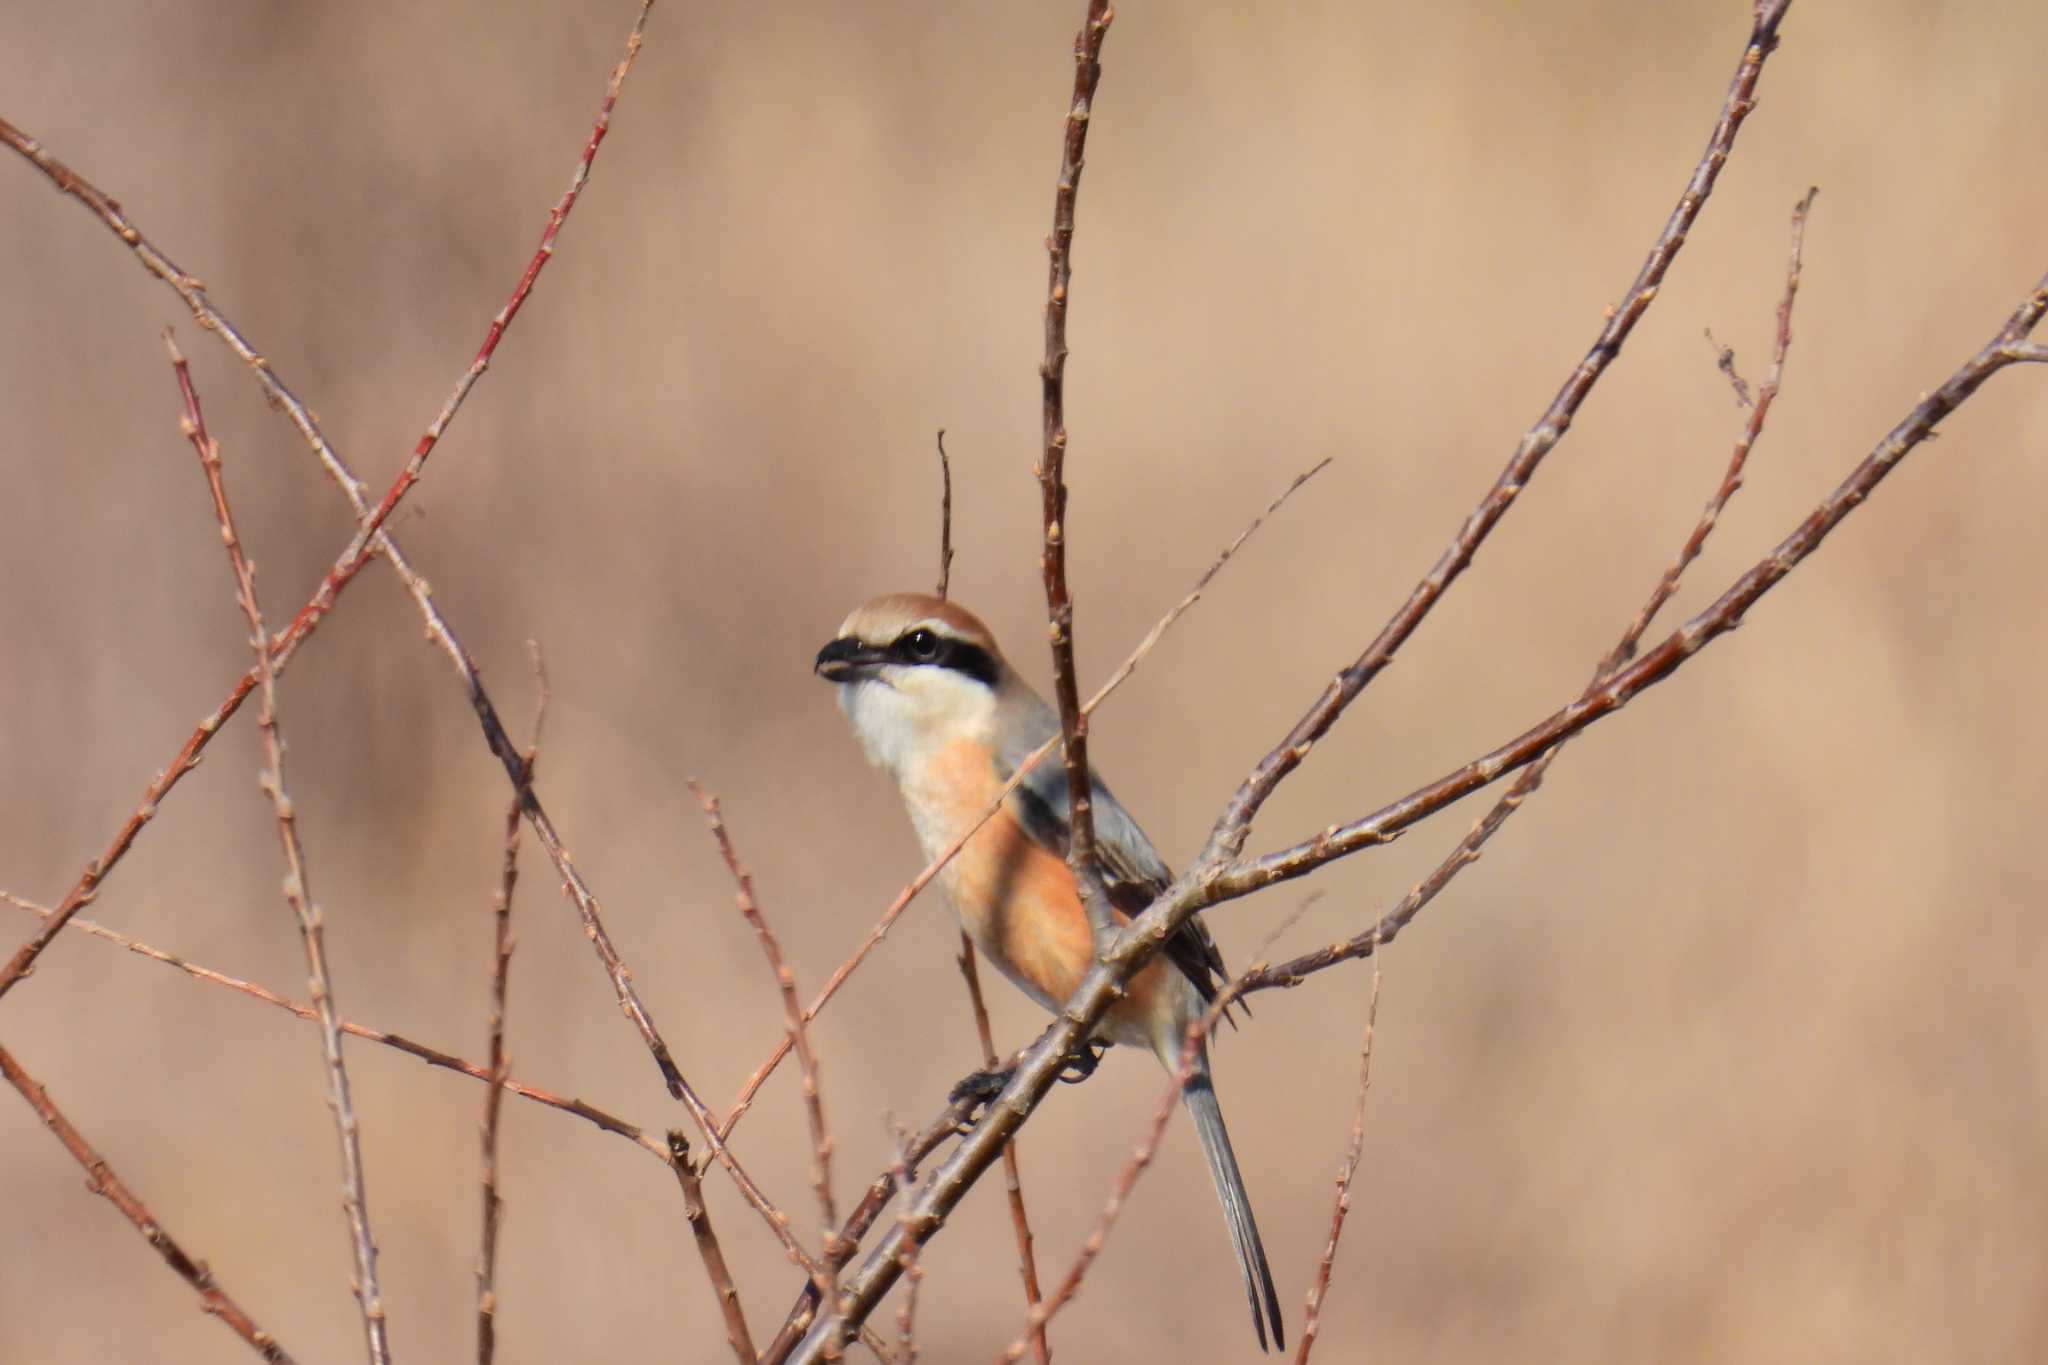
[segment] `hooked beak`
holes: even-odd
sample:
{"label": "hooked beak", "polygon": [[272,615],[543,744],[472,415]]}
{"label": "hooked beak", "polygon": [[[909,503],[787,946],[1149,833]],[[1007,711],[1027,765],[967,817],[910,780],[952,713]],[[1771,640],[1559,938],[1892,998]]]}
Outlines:
{"label": "hooked beak", "polygon": [[835,683],[851,683],[871,674],[877,666],[887,661],[886,652],[875,648],[856,638],[843,637],[834,640],[819,650],[814,663],[814,672],[820,677]]}

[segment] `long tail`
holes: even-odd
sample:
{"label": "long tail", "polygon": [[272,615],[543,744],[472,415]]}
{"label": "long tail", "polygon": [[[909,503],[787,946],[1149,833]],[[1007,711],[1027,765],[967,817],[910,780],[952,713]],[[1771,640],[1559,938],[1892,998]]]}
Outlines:
{"label": "long tail", "polygon": [[1267,1349],[1267,1327],[1270,1323],[1273,1348],[1285,1349],[1284,1331],[1273,1278],[1204,1058],[1183,1087],[1182,1100],[1194,1123],[1222,1206],[1240,1267],[1261,1349]]}

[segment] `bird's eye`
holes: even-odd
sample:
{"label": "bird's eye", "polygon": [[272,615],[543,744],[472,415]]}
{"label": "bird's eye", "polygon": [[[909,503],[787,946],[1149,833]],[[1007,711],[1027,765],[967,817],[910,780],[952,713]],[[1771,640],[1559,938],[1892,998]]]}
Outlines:
{"label": "bird's eye", "polygon": [[900,645],[904,652],[913,660],[926,663],[936,660],[941,652],[942,644],[939,636],[931,630],[921,628],[911,632],[902,638]]}

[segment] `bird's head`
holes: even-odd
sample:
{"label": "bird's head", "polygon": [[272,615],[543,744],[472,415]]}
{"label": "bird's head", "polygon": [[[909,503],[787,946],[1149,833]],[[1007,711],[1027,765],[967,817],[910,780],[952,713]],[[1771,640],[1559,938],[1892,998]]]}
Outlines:
{"label": "bird's head", "polygon": [[867,602],[846,617],[836,637],[816,654],[814,672],[837,687],[839,702],[870,760],[898,777],[946,745],[963,740],[989,743],[996,722],[998,698],[1011,673],[990,631],[976,616],[950,601],[922,594],[889,594]]}

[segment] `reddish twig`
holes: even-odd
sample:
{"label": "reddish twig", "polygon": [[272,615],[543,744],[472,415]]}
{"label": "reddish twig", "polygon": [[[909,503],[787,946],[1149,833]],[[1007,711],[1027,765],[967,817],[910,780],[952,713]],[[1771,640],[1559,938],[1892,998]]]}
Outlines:
{"label": "reddish twig", "polygon": [[[522,812],[516,795],[505,816],[499,887],[493,899],[493,948],[487,1033],[487,1053],[491,1085],[485,1097],[481,1127],[482,1223],[478,1269],[478,1356],[480,1365],[490,1365],[494,1355],[497,1300],[495,1289],[496,1252],[503,1202],[498,1189],[498,1137],[504,1085],[510,1068],[504,1041],[510,963],[514,945],[509,914],[517,881]],[[537,642],[528,641],[536,682],[536,705],[531,740],[524,755],[524,776],[531,783],[550,693],[542,653]]]}
{"label": "reddish twig", "polygon": [[670,1164],[678,1179],[685,1204],[685,1215],[720,1307],[729,1344],[740,1365],[755,1365],[757,1357],[735,1284],[714,1231],[702,1193],[700,1171],[691,1160],[687,1134],[672,1128],[668,1133]]}
{"label": "reddish twig", "polygon": [[813,1159],[810,1175],[823,1217],[824,1251],[829,1258],[839,1219],[831,1190],[830,1161],[833,1142],[822,1104],[819,1061],[809,1038],[793,972],[782,953],[780,944],[759,908],[751,878],[739,860],[717,800],[692,780],[687,784],[705,812],[711,835],[736,886],[736,901],[743,916],[754,931],[777,983],[784,1010],[786,1028],[799,1058],[802,1091],[812,1143]]}
{"label": "reddish twig", "polygon": [[259,674],[260,695],[258,721],[265,766],[259,782],[271,801],[285,867],[283,894],[299,925],[314,1008],[319,1017],[329,1096],[338,1134],[343,1176],[343,1206],[355,1259],[353,1290],[363,1317],[369,1358],[374,1365],[389,1365],[388,1331],[376,1273],[377,1250],[369,1221],[358,1125],[352,1102],[324,944],[324,915],[314,902],[294,804],[285,789],[284,741],[277,713],[276,682],[252,571],[240,546],[224,484],[218,445],[207,432],[198,396],[185,359],[168,329],[164,338],[185,408],[181,428],[198,454],[236,586],[236,597],[250,629],[250,644]]}
{"label": "reddish twig", "polygon": [[1792,0],[1760,0],[1750,33],[1706,149],[1619,307],[1611,308],[1597,338],[1536,424],[1525,433],[1509,462],[1429,571],[1362,654],[1335,678],[1283,740],[1263,757],[1229,800],[1197,862],[1212,867],[1242,854],[1256,812],[1392,657],[1471,562],[1479,548],[1568,429],[1577,412],[1647,310],[1716,183],[1742,125],[1755,105],[1755,92],[1765,61],[1776,48],[1779,27]]}
{"label": "reddish twig", "polygon": [[[118,204],[12,124],[0,118],[0,141],[36,166],[58,190],[78,200],[129,246],[143,266],[178,293],[201,326],[216,333],[252,369],[269,399],[285,412],[348,498],[366,534],[359,534],[270,649],[272,667],[281,673],[295,650],[315,629],[373,551],[382,554],[405,579],[433,633],[461,667],[467,658],[432,602],[424,581],[410,570],[396,544],[382,528],[466,396],[554,248],[563,221],[587,177],[626,71],[639,47],[651,0],[644,0],[624,57],[612,74],[597,124],[580,160],[569,192],[551,214],[541,245],[504,309],[494,318],[483,346],[395,484],[373,512],[366,502],[364,487],[333,450],[308,407],[277,378],[268,362],[212,303],[200,281],[176,265],[131,223]],[[158,774],[100,856],[88,864],[49,922],[0,968],[0,997],[26,976],[69,918],[91,903],[99,886],[154,815],[159,804],[199,760],[208,743],[260,683],[260,670],[252,667],[184,741],[170,765]]]}
{"label": "reddish twig", "polygon": [[[1683,573],[1697,557],[1732,497],[1741,487],[1746,464],[1780,390],[1791,339],[1791,315],[1801,278],[1805,222],[1817,190],[1810,190],[1794,208],[1785,288],[1778,307],[1776,341],[1766,378],[1749,404],[1749,414],[1720,482],[1683,545],[1615,646],[1598,663],[1588,691],[1609,679],[1633,658],[1651,623],[1675,593]],[[1373,954],[1402,929],[1461,872],[1480,857],[1485,844],[1540,786],[1561,745],[1530,763],[1496,804],[1478,820],[1448,856],[1363,935],[1254,973],[1248,991],[1296,985],[1314,972],[1356,957]]]}
{"label": "reddish twig", "polygon": [[1327,1294],[1337,1250],[1351,1204],[1352,1185],[1362,1157],[1375,1027],[1381,991],[1379,959],[1375,956],[1361,1049],[1359,1077],[1347,1146],[1336,1176],[1336,1192],[1329,1232],[1312,1286],[1307,1294],[1303,1327],[1293,1365],[1306,1365],[1320,1329],[1321,1310]]}
{"label": "reddish twig", "polygon": [[[308,1022],[318,1022],[318,1013],[309,1005],[278,994],[262,986],[192,962],[180,956],[118,932],[80,915],[70,920],[67,927],[114,944],[140,956],[177,968],[195,979],[226,988],[271,1005]],[[659,1159],[667,1160],[664,1148],[637,1126],[577,1099],[565,1098],[507,1077],[500,1084],[507,1093],[586,1119],[603,1130],[626,1138]],[[339,1025],[342,1032],[410,1055],[429,1064],[489,1084],[493,1079],[492,1069],[408,1039],[344,1019]],[[0,900],[48,920],[54,910],[1,890]]]}
{"label": "reddish twig", "polygon": [[[1003,1154],[1005,1188],[1018,1250],[1019,1269],[1027,1310],[1034,1318],[1030,1331],[1031,1346],[1037,1365],[1049,1365],[1051,1354],[1044,1322],[1035,1318],[1042,1299],[1034,1252],[1034,1242],[1021,1187],[1021,1174],[1015,1142],[1006,1144]],[[957,961],[966,986],[986,1069],[993,1071],[998,1064],[989,1018],[979,983],[975,951],[971,937],[962,929],[959,954]]]}
{"label": "reddish twig", "polygon": [[[1009,796],[1056,746],[1059,740],[1051,739],[1027,756],[969,828],[939,853],[901,890],[854,952],[836,969],[803,1014],[807,1023],[814,1019],[850,975],[882,939],[911,902],[999,809]],[[1209,585],[1255,532],[1301,488],[1333,461],[1327,457],[1299,475],[1221,551],[1182,598],[1164,614],[1083,707],[1084,714],[1091,714],[1130,676],[1180,618],[1199,601]],[[790,1051],[791,1043],[786,1033],[743,1084],[719,1129],[722,1137],[730,1134],[763,1084]]]}
{"label": "reddish twig", "polygon": [[202,1312],[218,1318],[273,1365],[292,1365],[292,1357],[220,1287],[207,1264],[190,1256],[57,1108],[46,1091],[5,1048],[0,1048],[0,1071],[88,1174],[87,1189],[113,1203],[171,1268],[196,1291]]}
{"label": "reddish twig", "polygon": [[943,600],[948,596],[951,564],[954,556],[951,533],[952,525],[952,482],[950,460],[944,445],[945,430],[941,428],[937,431],[936,442],[942,474],[940,569],[935,595]]}
{"label": "reddish twig", "polygon": [[1064,371],[1067,358],[1066,329],[1077,194],[1100,69],[1100,50],[1115,13],[1108,0],[1089,0],[1085,20],[1073,44],[1076,68],[1072,99],[1066,121],[1051,233],[1046,240],[1049,259],[1044,356],[1041,366],[1044,448],[1037,472],[1043,501],[1043,577],[1047,603],[1056,706],[1059,712],[1069,799],[1068,863],[1076,879],[1098,952],[1115,932],[1116,918],[1103,886],[1096,860],[1090,775],[1087,759],[1087,718],[1080,705],[1072,639],[1073,607],[1066,574],[1067,500],[1064,467],[1068,438],[1064,420]]}

